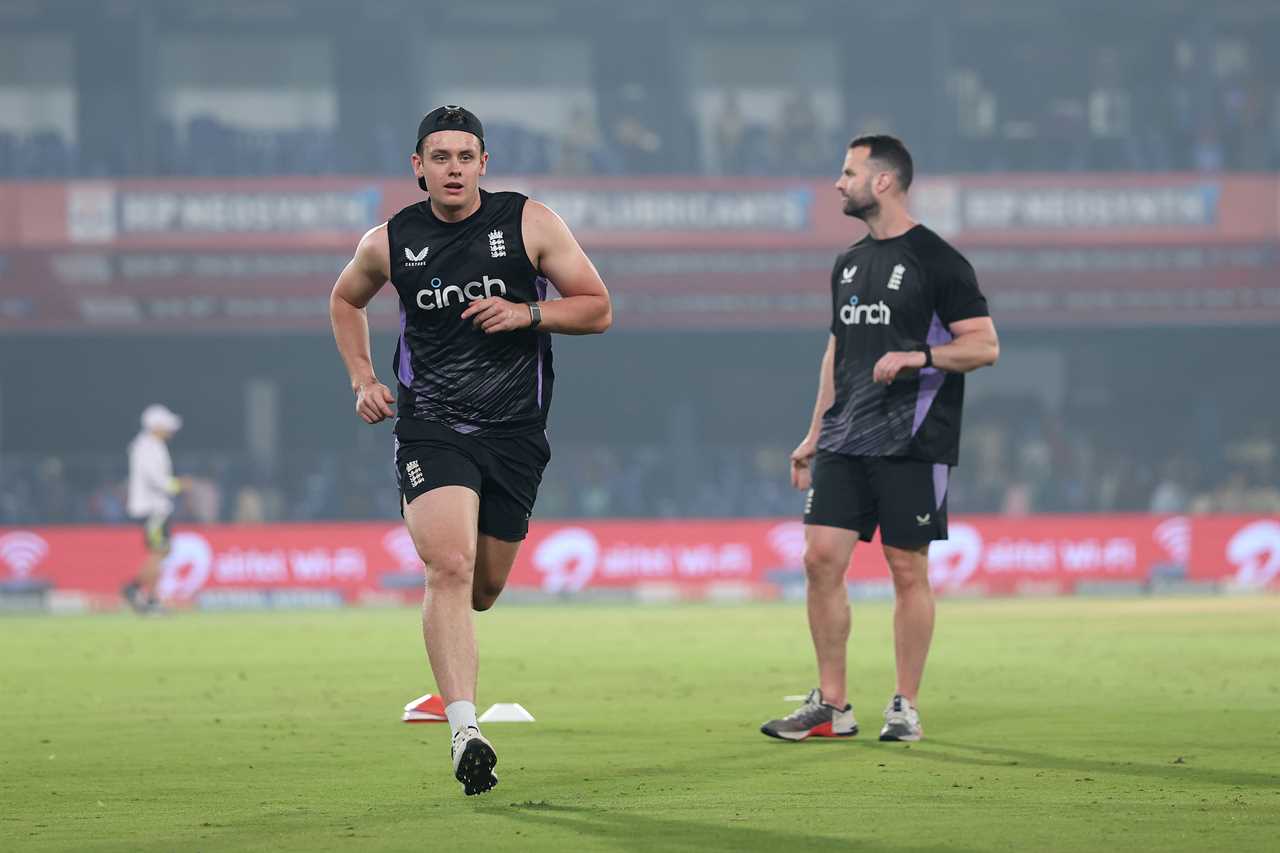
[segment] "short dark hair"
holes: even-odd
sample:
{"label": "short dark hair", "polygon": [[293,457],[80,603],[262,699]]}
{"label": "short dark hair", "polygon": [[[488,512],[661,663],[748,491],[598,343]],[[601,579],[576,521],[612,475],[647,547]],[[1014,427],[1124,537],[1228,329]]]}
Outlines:
{"label": "short dark hair", "polygon": [[417,141],[414,150],[419,156],[423,156],[423,144],[426,137],[435,131],[444,130],[457,130],[470,133],[477,137],[481,152],[485,153],[484,130],[480,120],[466,108],[455,105],[447,105],[435,109],[423,117],[419,124]]}
{"label": "short dark hair", "polygon": [[897,174],[902,189],[905,193],[909,188],[913,179],[913,161],[909,152],[901,140],[893,136],[885,134],[868,134],[856,137],[849,143],[849,148],[866,147],[870,148],[869,159],[876,159],[888,164],[891,170]]}

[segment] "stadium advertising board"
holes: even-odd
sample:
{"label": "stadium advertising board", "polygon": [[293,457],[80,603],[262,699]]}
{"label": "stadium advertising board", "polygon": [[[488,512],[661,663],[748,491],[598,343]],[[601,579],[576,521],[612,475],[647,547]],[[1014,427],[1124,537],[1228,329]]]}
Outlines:
{"label": "stadium advertising board", "polygon": [[[420,197],[411,182],[346,178],[224,179],[0,184],[0,330],[327,329],[327,292],[362,232]],[[921,178],[912,194],[917,215],[968,253],[1003,325],[1268,323],[1280,320],[1280,286],[1273,276],[1280,244],[1280,181],[1272,177],[1002,175]],[[827,281],[835,252],[859,236],[861,227],[844,216],[829,183],[804,179],[535,179],[495,179],[490,187],[520,189],[546,201],[567,219],[613,289],[619,328],[822,328],[827,310]],[[395,305],[376,310],[375,326],[394,328]]]}
{"label": "stadium advertising board", "polygon": [[[936,590],[945,595],[1062,594],[1115,583],[1131,589],[1192,583],[1239,590],[1280,589],[1280,520],[1269,517],[1225,516],[1167,517],[1126,515],[1114,516],[962,517],[952,521],[951,539],[932,546],[929,571]],[[671,521],[591,521],[535,523],[511,574],[509,588],[565,596],[627,590],[687,597],[725,593],[769,597],[803,583],[803,527],[793,520]],[[353,524],[178,527],[160,582],[160,593],[171,602],[201,605],[297,602],[324,595],[336,600],[412,600],[421,594],[421,565],[403,526],[378,523]],[[39,590],[85,596],[90,601],[113,602],[119,586],[131,577],[144,551],[138,530],[119,527],[0,529],[0,590]],[[850,583],[867,590],[886,589],[889,579],[878,547],[859,547],[848,575]]]}

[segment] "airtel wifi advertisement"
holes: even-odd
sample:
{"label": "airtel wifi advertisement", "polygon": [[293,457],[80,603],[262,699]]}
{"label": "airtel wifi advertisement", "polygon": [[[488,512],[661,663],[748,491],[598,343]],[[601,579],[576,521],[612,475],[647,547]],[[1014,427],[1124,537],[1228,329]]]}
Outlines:
{"label": "airtel wifi advertisement", "polygon": [[[1136,588],[1178,582],[1236,591],[1280,591],[1280,519],[1264,516],[1049,516],[1012,519],[995,516],[961,516],[950,523],[950,539],[934,543],[930,551],[930,580],[940,595],[1071,594],[1087,584],[1124,584]],[[804,526],[796,520],[749,520],[720,521],[580,521],[534,523],[511,573],[508,588],[561,597],[585,596],[598,591],[661,590],[676,598],[697,598],[719,590],[736,590],[750,598],[770,598],[803,581]],[[158,594],[173,606],[264,605],[292,603],[384,603],[416,601],[423,592],[423,565],[403,524],[374,523],[178,526],[159,581]],[[93,606],[116,601],[120,586],[133,576],[145,554],[141,535],[132,526],[0,528],[0,593],[30,592],[82,597]],[[872,588],[890,581],[878,541],[856,547],[847,577],[851,585]]]}

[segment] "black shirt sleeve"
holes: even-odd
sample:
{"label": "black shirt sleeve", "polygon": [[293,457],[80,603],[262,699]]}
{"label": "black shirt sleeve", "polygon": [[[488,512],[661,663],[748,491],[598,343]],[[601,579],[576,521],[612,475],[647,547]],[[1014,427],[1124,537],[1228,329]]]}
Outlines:
{"label": "black shirt sleeve", "polygon": [[933,285],[936,311],[940,320],[947,325],[960,320],[990,316],[987,300],[980,290],[971,264],[956,251],[943,256],[935,268]]}
{"label": "black shirt sleeve", "polygon": [[839,308],[837,301],[839,297],[838,278],[844,256],[843,254],[837,257],[830,276],[829,284],[831,295],[831,310],[830,332],[834,335],[839,334],[838,324]]}

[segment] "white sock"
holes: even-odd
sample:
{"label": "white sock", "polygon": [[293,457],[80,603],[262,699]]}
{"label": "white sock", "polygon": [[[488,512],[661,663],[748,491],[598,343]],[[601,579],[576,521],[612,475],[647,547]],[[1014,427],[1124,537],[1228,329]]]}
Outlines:
{"label": "white sock", "polygon": [[476,709],[474,703],[468,701],[460,700],[450,703],[445,709],[452,735],[456,735],[461,729],[467,726],[478,727],[476,716]]}

